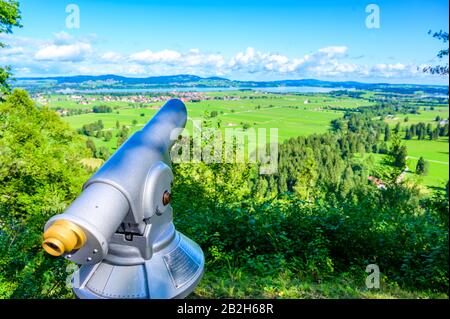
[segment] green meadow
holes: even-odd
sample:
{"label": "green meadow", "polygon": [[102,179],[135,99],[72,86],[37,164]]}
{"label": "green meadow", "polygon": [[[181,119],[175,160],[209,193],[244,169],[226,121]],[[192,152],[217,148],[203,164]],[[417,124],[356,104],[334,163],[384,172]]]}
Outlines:
{"label": "green meadow", "polygon": [[[343,112],[326,109],[326,107],[353,108],[371,104],[364,100],[345,98],[332,98],[322,94],[312,95],[285,95],[256,93],[228,92],[207,93],[211,96],[225,96],[242,97],[238,100],[208,100],[186,103],[188,111],[188,121],[186,129],[192,133],[192,121],[201,119],[215,111],[218,115],[209,119],[214,126],[220,121],[221,128],[241,128],[245,125],[251,128],[277,128],[280,142],[292,137],[317,133],[323,133],[327,131],[331,120],[342,116]],[[155,107],[162,106],[162,102],[154,103],[144,108],[131,108],[126,102],[121,108],[117,104],[121,102],[95,102],[89,105],[78,105],[72,101],[64,102],[64,96],[50,98],[49,104],[50,108],[91,108],[95,105],[106,105],[114,108],[113,113],[89,113],[62,117],[72,128],[80,128],[85,124],[102,120],[106,130],[116,130],[116,122],[128,126],[131,132],[138,131],[156,112]],[[93,138],[97,145],[105,146],[113,150],[118,141],[114,138],[107,142],[100,139]],[[134,120],[138,122],[135,125],[131,124]]]}
{"label": "green meadow", "polygon": [[[407,164],[410,171],[406,174],[408,179],[413,179],[420,184],[430,188],[443,188],[449,179],[449,154],[448,139],[444,137],[440,137],[438,141],[422,140],[421,141],[415,140],[403,141],[407,147],[408,153],[408,157]],[[424,176],[419,176],[415,174],[414,175],[418,159],[422,156],[427,161],[429,166],[428,173]],[[386,155],[369,153],[374,157],[376,163],[381,163],[383,158]]]}
{"label": "green meadow", "polygon": [[429,170],[427,175],[420,178],[420,182],[425,185],[431,187],[443,187],[449,178],[449,149],[448,138],[442,136],[439,140],[435,141],[424,140],[426,141],[413,140],[405,141],[408,151],[409,168],[414,172],[418,159],[422,156],[429,164]]}
{"label": "green meadow", "polygon": [[[421,177],[413,176],[422,184],[429,187],[443,187],[449,178],[449,149],[448,138],[444,137],[440,137],[437,141],[412,139],[403,141],[407,147],[408,151],[408,158],[409,168],[414,172],[418,158],[423,157],[429,164],[429,170],[427,175]],[[436,106],[431,110],[429,106],[421,105],[418,114],[398,114],[392,119],[386,119],[385,122],[389,123],[392,129],[400,122],[401,129],[400,136],[404,136],[403,128],[408,127],[412,124],[416,124],[422,122],[427,124],[431,122],[433,129],[439,123],[434,120],[439,116],[442,119],[449,119],[449,110],[448,106]],[[405,122],[405,117],[408,120]]]}
{"label": "green meadow", "polygon": [[[224,130],[228,128],[236,129],[245,127],[252,129],[266,128],[268,133],[270,128],[278,128],[278,142],[297,136],[305,136],[317,133],[323,133],[329,130],[331,120],[342,117],[345,110],[373,104],[365,99],[342,97],[334,97],[328,94],[319,93],[311,94],[278,94],[244,91],[228,91],[224,92],[210,92],[204,94],[215,99],[186,103],[188,114],[187,131],[192,133],[193,121],[200,121],[206,117],[212,126],[220,126]],[[104,146],[108,148],[112,154],[117,147],[117,121],[121,126],[127,126],[131,134],[142,128],[164,102],[149,103],[142,107],[137,104],[115,101],[111,102],[95,101],[86,106],[70,100],[67,95],[56,95],[50,97],[48,105],[52,108],[75,109],[91,109],[96,105],[107,105],[114,109],[111,113],[89,113],[62,117],[70,126],[77,129],[86,124],[102,120],[104,127],[104,131],[111,130],[113,134],[112,140],[106,141],[101,138],[92,137],[97,147]],[[429,171],[427,175],[419,178],[416,174],[409,174],[426,187],[442,187],[448,179],[449,162],[448,139],[443,137],[436,141],[414,139],[403,142],[407,145],[409,169],[414,172],[417,161],[422,155],[429,164]],[[433,110],[428,106],[422,104],[419,108],[419,114],[398,114],[393,118],[384,120],[393,127],[399,122],[402,128],[419,122],[432,123],[433,127],[438,124],[435,120],[437,116],[443,119],[448,118],[449,112],[448,106],[435,106]],[[378,162],[382,155],[374,154]],[[101,95],[90,95],[89,97],[99,98]],[[329,108],[337,108],[342,110],[333,110]]]}
{"label": "green meadow", "polygon": [[[391,125],[392,124],[393,126],[400,122],[401,126],[408,126],[412,124],[416,124],[422,122],[427,123],[431,123],[436,124],[435,120],[438,115],[442,119],[447,119],[449,116],[449,110],[448,106],[442,106],[434,107],[434,110],[430,110],[430,108],[426,106],[420,106],[418,114],[398,114],[392,119],[386,119],[385,121]],[[408,120],[405,123],[405,118]]]}

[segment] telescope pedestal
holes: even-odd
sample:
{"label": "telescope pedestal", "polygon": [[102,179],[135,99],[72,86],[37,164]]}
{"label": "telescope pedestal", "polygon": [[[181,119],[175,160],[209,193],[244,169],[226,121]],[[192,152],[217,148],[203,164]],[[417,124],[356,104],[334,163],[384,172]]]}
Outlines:
{"label": "telescope pedestal", "polygon": [[171,222],[169,227],[165,230],[152,246],[152,253],[150,258],[145,258],[149,247],[142,243],[148,242],[149,231],[142,236],[133,236],[133,240],[128,241],[125,234],[115,234],[111,243],[108,255],[102,262],[92,265],[84,265],[72,275],[73,290],[78,298],[99,299],[122,298],[160,299],[177,298],[184,298],[194,289],[201,278],[204,270],[204,256],[200,247],[194,242],[176,230]]}
{"label": "telescope pedestal", "polygon": [[73,274],[72,285],[75,294],[80,298],[183,298],[193,290],[203,274],[204,266],[204,255],[199,246],[191,240],[175,230],[173,223],[173,211],[171,205],[171,186],[174,177],[170,165],[170,155],[172,147],[186,125],[187,117],[186,107],[181,100],[173,99],[166,103],[150,121],[140,130],[132,135],[102,166],[83,186],[83,191],[64,212],[49,219],[44,228],[44,237],[43,248],[52,256],[62,256],[82,267]]}

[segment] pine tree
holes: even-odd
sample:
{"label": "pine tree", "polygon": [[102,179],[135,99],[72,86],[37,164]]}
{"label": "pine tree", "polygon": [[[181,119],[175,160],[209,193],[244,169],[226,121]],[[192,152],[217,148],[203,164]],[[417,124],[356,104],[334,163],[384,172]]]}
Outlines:
{"label": "pine tree", "polygon": [[398,134],[394,134],[392,140],[392,144],[390,149],[389,154],[391,157],[391,164],[396,167],[404,169],[403,168],[406,166],[407,150],[406,146],[402,144],[401,140]]}
{"label": "pine tree", "polygon": [[93,157],[95,157],[96,152],[97,150],[96,151],[96,146],[93,140],[89,138],[86,142],[87,149],[88,148],[91,152]]}
{"label": "pine tree", "polygon": [[407,140],[411,140],[411,138],[412,138],[410,129],[407,129],[405,133],[405,139]]}
{"label": "pine tree", "polygon": [[432,131],[432,127],[431,123],[428,123],[426,127],[426,134],[429,135],[430,135],[430,134]]}
{"label": "pine tree", "polygon": [[339,191],[341,196],[343,197],[347,196],[351,189],[353,188],[354,184],[354,173],[352,168],[349,164],[345,170],[345,171],[342,177],[342,180],[339,186]]}
{"label": "pine tree", "polygon": [[420,157],[417,163],[416,168],[416,174],[421,175],[427,175],[428,171],[428,162],[423,159],[425,158],[421,157]]}
{"label": "pine tree", "polygon": [[432,133],[431,139],[433,140],[437,140],[439,137],[439,128],[435,128]]}
{"label": "pine tree", "polygon": [[416,130],[414,125],[411,125],[410,130],[409,128],[409,132],[412,140],[416,135]]}
{"label": "pine tree", "polygon": [[397,134],[400,132],[400,123],[398,122],[394,129],[394,133]]}
{"label": "pine tree", "polygon": [[386,125],[384,135],[384,141],[386,142],[390,140],[390,129],[389,125]]}

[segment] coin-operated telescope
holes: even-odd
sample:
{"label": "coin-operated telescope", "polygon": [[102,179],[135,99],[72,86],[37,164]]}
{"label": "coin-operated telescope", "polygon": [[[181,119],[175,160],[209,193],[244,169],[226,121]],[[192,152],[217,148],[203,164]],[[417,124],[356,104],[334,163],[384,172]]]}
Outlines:
{"label": "coin-operated telescope", "polygon": [[204,256],[200,246],[174,229],[171,201],[171,184],[173,177],[170,165],[169,152],[179,132],[185,127],[187,116],[186,108],[181,100],[173,99],[168,101],[150,121],[139,131],[132,135],[94,175],[84,184],[82,193],[67,209],[64,213],[52,217],[45,225],[43,247],[45,251],[54,256],[62,255],[67,259],[83,266],[72,276],[73,289],[78,298],[182,298],[188,295],[199,282],[204,270]]}

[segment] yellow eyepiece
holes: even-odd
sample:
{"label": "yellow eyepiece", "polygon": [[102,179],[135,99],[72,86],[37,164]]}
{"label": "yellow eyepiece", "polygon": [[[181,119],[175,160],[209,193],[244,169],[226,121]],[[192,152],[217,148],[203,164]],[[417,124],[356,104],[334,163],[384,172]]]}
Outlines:
{"label": "yellow eyepiece", "polygon": [[53,256],[59,256],[65,253],[70,252],[75,249],[83,247],[86,241],[86,236],[82,229],[78,226],[72,222],[65,220],[57,220],[45,231],[43,236],[44,240],[42,246],[46,252]]}

